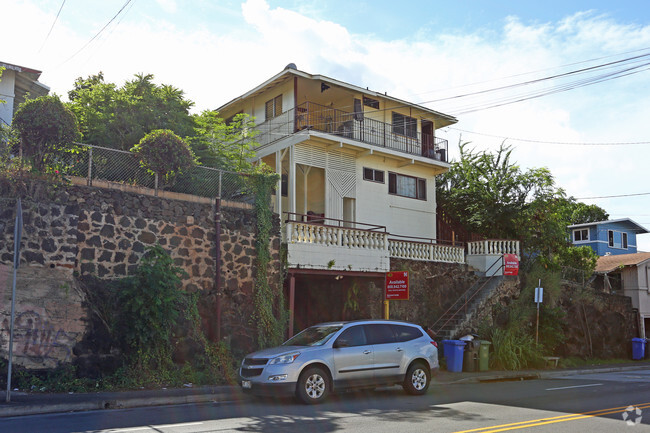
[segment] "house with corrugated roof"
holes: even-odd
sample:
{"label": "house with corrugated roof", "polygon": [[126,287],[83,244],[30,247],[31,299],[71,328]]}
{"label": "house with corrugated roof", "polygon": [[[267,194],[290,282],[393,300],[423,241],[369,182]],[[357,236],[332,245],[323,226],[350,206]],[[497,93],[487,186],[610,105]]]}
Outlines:
{"label": "house with corrugated roof", "polygon": [[599,283],[605,291],[617,293],[631,298],[633,307],[639,310],[641,337],[647,337],[650,333],[650,251],[632,254],[607,255],[599,258],[597,264],[595,272],[599,277]]}

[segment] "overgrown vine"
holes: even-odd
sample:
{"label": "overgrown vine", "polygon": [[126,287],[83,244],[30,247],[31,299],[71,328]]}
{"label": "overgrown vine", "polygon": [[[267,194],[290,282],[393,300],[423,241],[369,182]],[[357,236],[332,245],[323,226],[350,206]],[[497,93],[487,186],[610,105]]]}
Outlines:
{"label": "overgrown vine", "polygon": [[255,210],[257,222],[257,233],[256,250],[257,256],[254,301],[255,310],[254,317],[258,333],[258,344],[261,348],[276,345],[282,341],[286,315],[282,290],[277,290],[276,294],[269,283],[268,269],[271,260],[270,247],[271,233],[273,222],[273,214],[269,205],[273,189],[277,186],[278,177],[275,173],[261,172],[251,177],[255,195]]}

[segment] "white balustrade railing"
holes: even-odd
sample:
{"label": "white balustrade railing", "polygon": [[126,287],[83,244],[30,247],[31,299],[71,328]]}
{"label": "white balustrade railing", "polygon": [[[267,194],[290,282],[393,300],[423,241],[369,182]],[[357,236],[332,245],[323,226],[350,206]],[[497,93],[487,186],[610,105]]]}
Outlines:
{"label": "white balustrade railing", "polygon": [[390,257],[424,261],[431,261],[453,263],[465,263],[464,250],[462,247],[429,243],[418,242],[389,239],[389,243]]}
{"label": "white balustrade railing", "polygon": [[287,222],[287,239],[289,243],[307,243],[324,246],[336,246],[361,249],[384,250],[388,248],[387,233],[381,232],[323,225],[312,224],[297,222]]}
{"label": "white balustrade railing", "polygon": [[[292,221],[287,221],[286,226],[287,243],[305,243],[317,246],[335,246],[353,249],[382,250],[388,250],[390,257],[414,260],[453,263],[466,263],[464,247],[439,244],[431,242],[422,242],[393,239],[388,239],[388,232],[368,230]],[[515,240],[486,240],[468,243],[468,255],[491,255],[514,254],[520,256],[520,242]]]}
{"label": "white balustrade railing", "polygon": [[520,256],[520,242],[516,240],[484,240],[482,241],[468,242],[468,255],[490,255],[513,254]]}

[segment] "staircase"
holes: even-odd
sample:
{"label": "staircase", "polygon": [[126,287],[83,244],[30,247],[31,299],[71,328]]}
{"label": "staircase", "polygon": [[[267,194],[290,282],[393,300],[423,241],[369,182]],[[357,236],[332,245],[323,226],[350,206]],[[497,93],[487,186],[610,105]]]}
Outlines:
{"label": "staircase", "polygon": [[[474,284],[462,295],[458,298],[454,304],[444,312],[431,327],[438,341],[451,339],[460,329],[476,312],[481,303],[500,285],[504,278],[503,276],[491,276],[481,278]],[[498,260],[495,265],[500,262]]]}

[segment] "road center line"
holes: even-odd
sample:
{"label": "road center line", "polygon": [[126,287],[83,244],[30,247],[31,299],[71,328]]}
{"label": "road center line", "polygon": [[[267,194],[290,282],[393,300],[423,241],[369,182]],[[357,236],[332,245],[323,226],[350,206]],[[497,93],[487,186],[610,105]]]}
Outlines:
{"label": "road center line", "polygon": [[545,390],[547,391],[562,390],[566,389],[579,388],[588,387],[599,386],[604,385],[601,383],[598,383],[594,384],[580,385],[563,387],[551,388]]}
{"label": "road center line", "polygon": [[[570,421],[574,421],[616,413],[620,413],[626,409],[624,405],[623,407],[611,408],[582,413],[576,413],[560,416],[519,422],[486,427],[477,428],[469,430],[458,431],[454,433],[471,433],[469,432],[494,433],[515,430]],[[650,403],[645,403],[641,404],[631,405],[640,409],[646,409],[650,407]]]}

